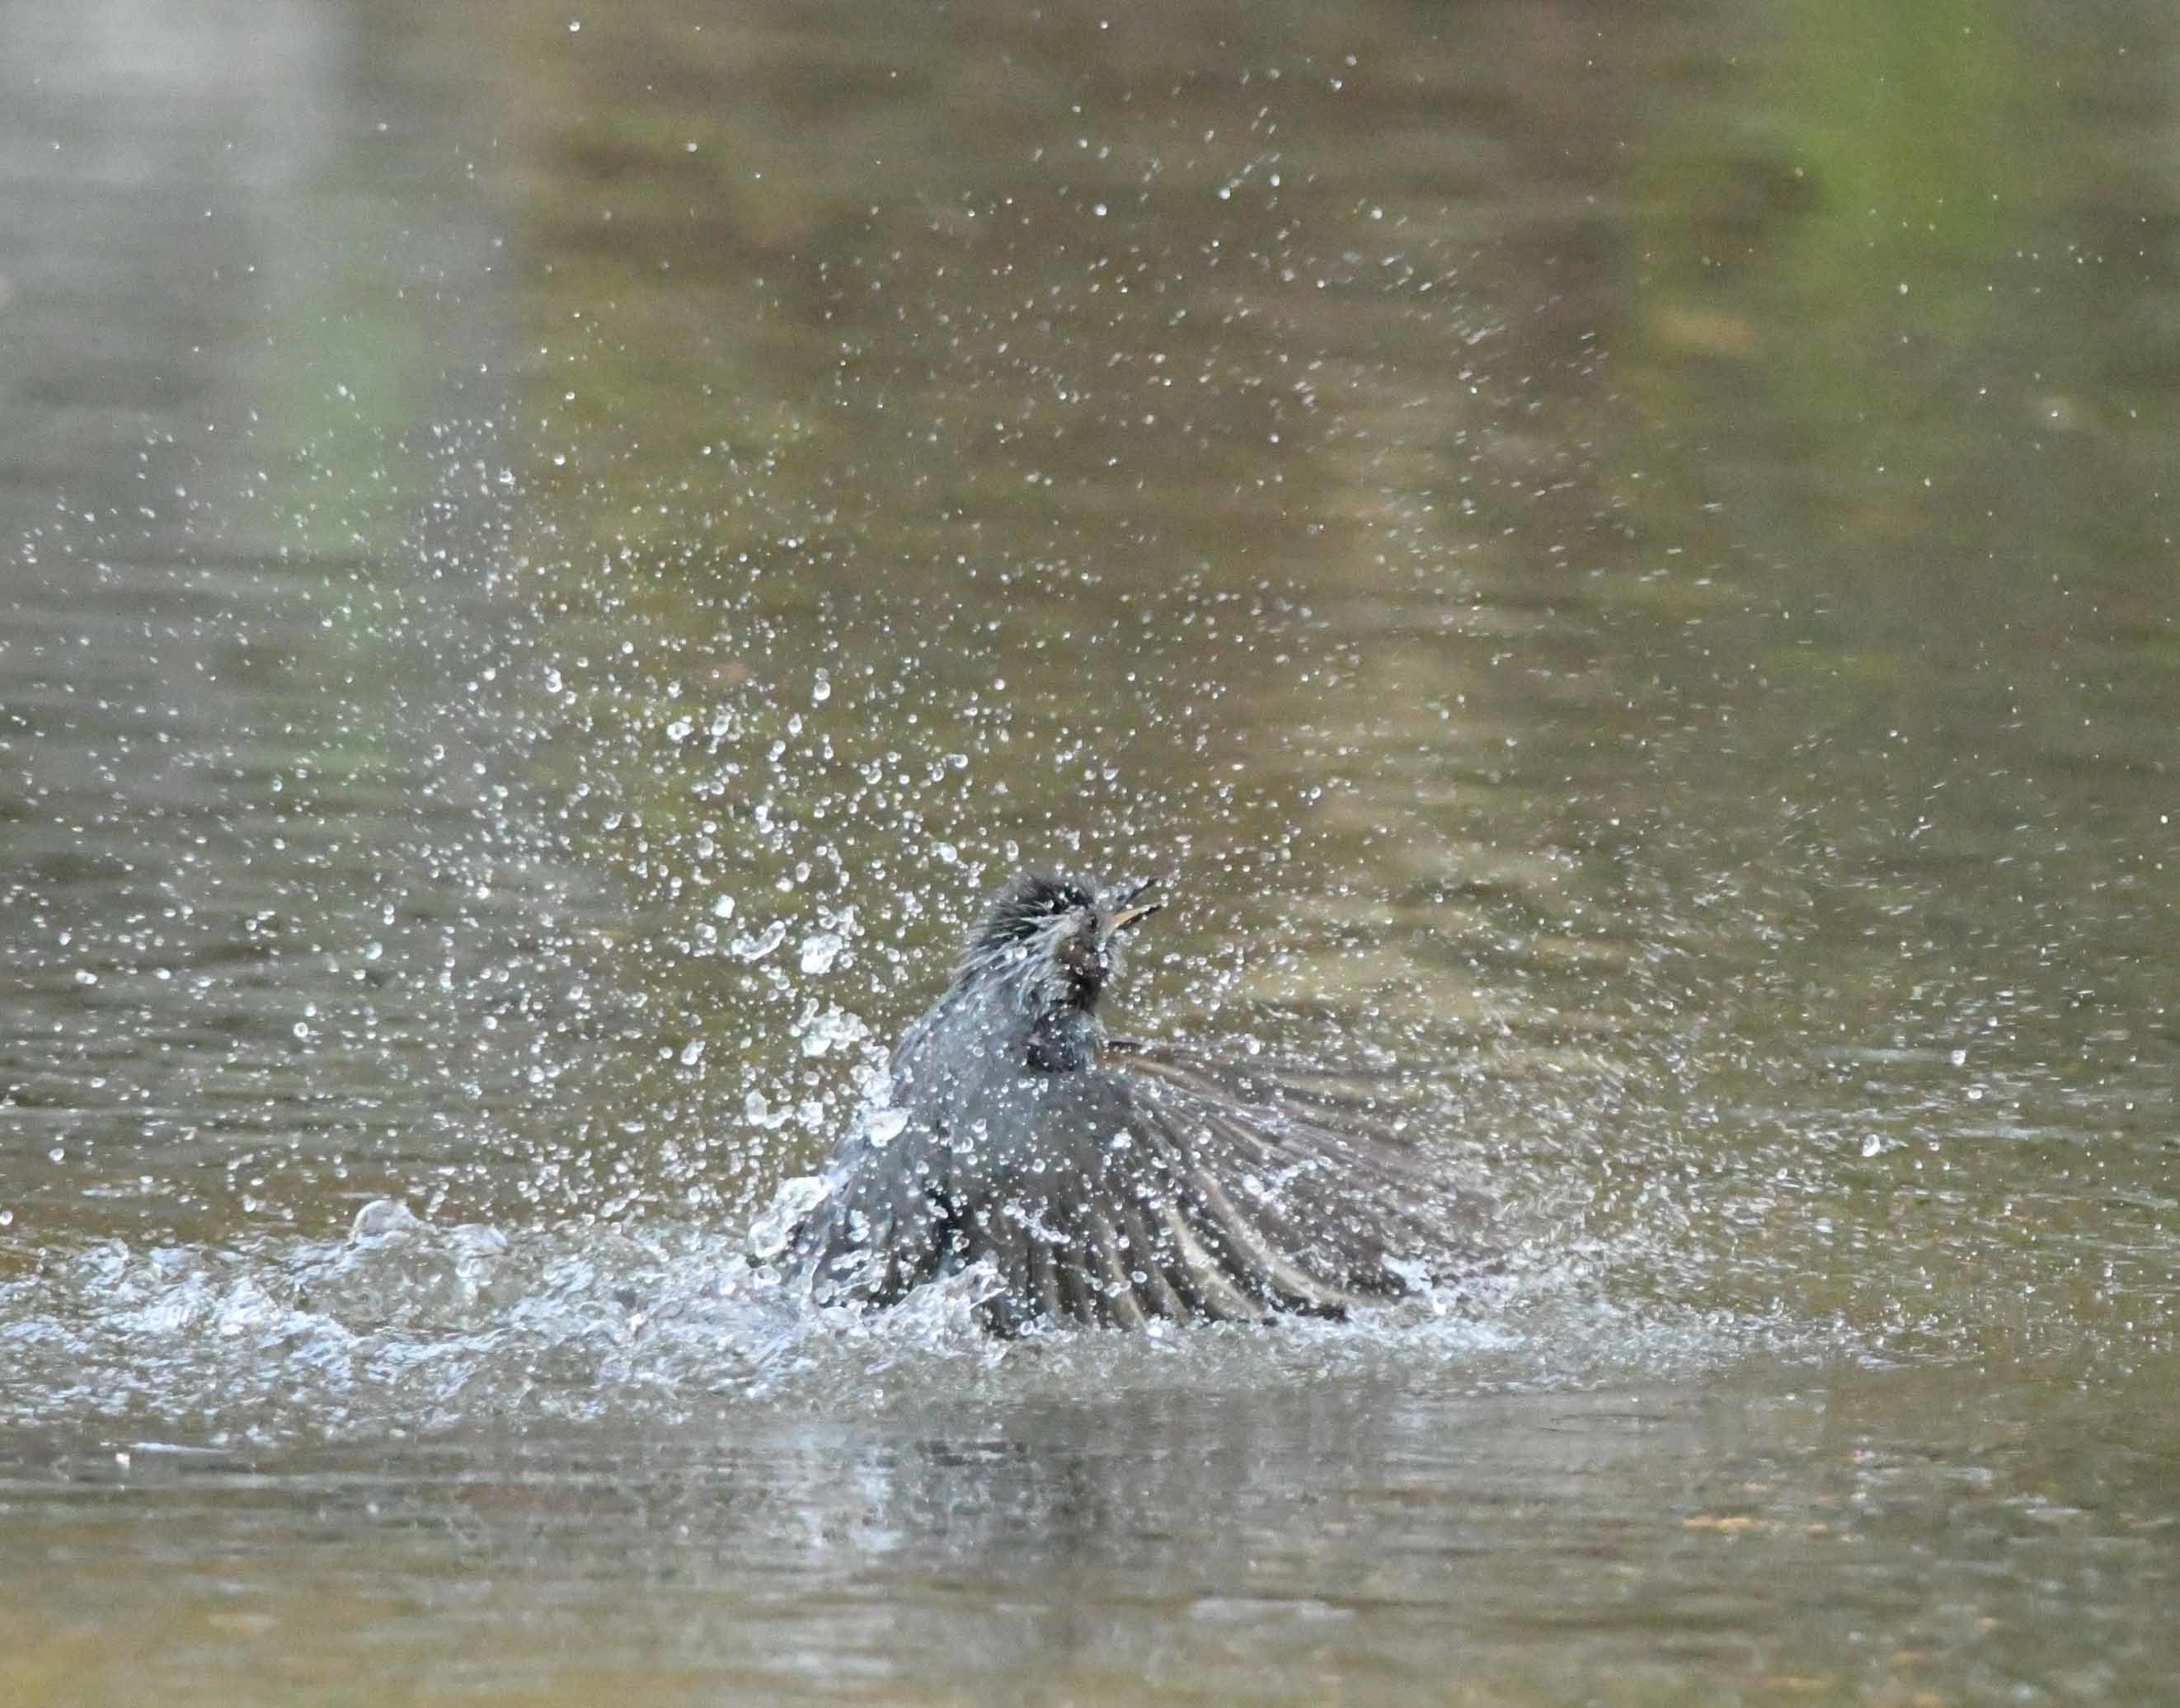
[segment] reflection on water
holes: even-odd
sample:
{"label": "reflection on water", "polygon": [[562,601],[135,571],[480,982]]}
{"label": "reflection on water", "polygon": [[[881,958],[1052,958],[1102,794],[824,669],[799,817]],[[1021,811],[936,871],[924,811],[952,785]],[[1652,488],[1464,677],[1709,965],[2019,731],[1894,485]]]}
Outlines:
{"label": "reflection on water", "polygon": [[[1374,1695],[1440,1700],[1451,1651],[1480,1694],[1564,1694],[1611,1674],[1623,1690],[1671,1696],[1693,1675],[1777,1692],[1952,1677],[1979,1693],[2056,1676],[2139,1689],[2156,1675],[2157,1651],[2050,1615],[2109,1607],[2113,1568],[2167,1595],[2172,1567],[2133,1439],[2055,1455],[2045,1429],[2109,1420],[1976,1410],[1955,1366],[1860,1373],[1805,1335],[1717,1321],[1644,1321],[1545,1289],[1505,1294],[1481,1317],[1149,1337],[1080,1333],[998,1345],[937,1321],[870,1330],[775,1321],[768,1373],[729,1367],[726,1315],[710,1362],[684,1362],[631,1328],[563,1410],[527,1398],[560,1380],[545,1324],[575,1324],[566,1276],[537,1281],[464,1353],[469,1383],[442,1383],[432,1369],[457,1343],[393,1300],[386,1404],[345,1414],[352,1442],[197,1445],[119,1429],[19,1467],[3,1486],[16,1545],[52,1562],[9,1604],[10,1651],[36,1666],[82,1654],[115,1700],[157,1678],[215,1695],[375,1667],[426,1681],[482,1664],[498,1684],[575,1700],[598,1678],[654,1678],[663,1690],[822,1696],[854,1685],[941,1697],[954,1690],[1192,1688],[1317,1700],[1328,1678],[1368,1677]],[[306,1367],[305,1408],[336,1420],[343,1412]],[[157,1661],[118,1636],[150,1624],[168,1639]],[[1880,1651],[1863,1636],[1873,1620],[1895,1633]],[[217,1571],[190,1570],[215,1538]]]}
{"label": "reflection on water", "polygon": [[[689,16],[676,9],[153,8],[0,6],[0,1684],[10,1700],[349,1700],[359,1675],[422,1694],[1339,1700],[2039,1699],[2159,1691],[2174,1579],[2172,933],[2174,414],[2171,26],[2149,8],[2058,14],[1358,6]],[[1181,892],[1117,999],[1126,1026],[1387,1073],[1506,1209],[1507,1271],[1471,1291],[1342,1327],[984,1343],[943,1294],[871,1324],[811,1319],[746,1275],[740,1234],[776,1184],[823,1154],[987,885],[1031,854],[1181,872]]]}

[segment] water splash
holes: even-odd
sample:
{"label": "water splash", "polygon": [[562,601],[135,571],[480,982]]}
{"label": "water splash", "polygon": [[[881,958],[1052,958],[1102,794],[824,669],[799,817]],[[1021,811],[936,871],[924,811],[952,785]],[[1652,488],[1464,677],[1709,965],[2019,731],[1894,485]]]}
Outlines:
{"label": "water splash", "polygon": [[686,1225],[516,1228],[432,1222],[398,1200],[369,1204],[341,1239],[265,1238],[230,1249],[92,1242],[0,1287],[0,1352],[12,1374],[0,1400],[0,1429],[26,1435],[52,1423],[102,1420],[113,1440],[168,1439],[222,1447],[297,1440],[397,1439],[471,1429],[569,1424],[679,1427],[735,1403],[873,1410],[903,1392],[1030,1398],[1137,1385],[1192,1389],[1377,1376],[1470,1392],[1591,1387],[1632,1376],[1700,1373],[1751,1354],[1830,1359],[1856,1351],[1839,1330],[1780,1318],[1605,1299],[1594,1287],[1599,1260],[1579,1253],[1517,1253],[1503,1270],[1333,1323],[1296,1318],[1262,1326],[1157,1327],[1141,1334],[1055,1328],[996,1341],[975,1328],[975,1311],[992,1278],[967,1270],[878,1313],[812,1309],[768,1261],[823,1182],[790,1180],[745,1238]]}

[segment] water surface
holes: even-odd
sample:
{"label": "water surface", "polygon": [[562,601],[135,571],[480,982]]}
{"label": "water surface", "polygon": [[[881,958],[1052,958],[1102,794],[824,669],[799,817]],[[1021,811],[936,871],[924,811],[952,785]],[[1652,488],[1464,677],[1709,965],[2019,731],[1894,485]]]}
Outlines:
{"label": "water surface", "polygon": [[[0,1684],[19,1702],[421,1700],[2063,1700],[2165,1693],[2179,1556],[2171,733],[2180,709],[2170,495],[2176,490],[2174,34],[2161,13],[1396,5],[877,11],[132,6],[0,8]],[[748,1276],[740,1235],[776,1187],[823,1155],[987,887],[1022,857],[1182,876],[1118,1000],[1118,1024],[1386,1074],[1426,1119],[1444,1169],[1501,1202],[1502,1273],[1351,1325],[986,1343],[943,1293],[870,1324],[815,1321]]]}

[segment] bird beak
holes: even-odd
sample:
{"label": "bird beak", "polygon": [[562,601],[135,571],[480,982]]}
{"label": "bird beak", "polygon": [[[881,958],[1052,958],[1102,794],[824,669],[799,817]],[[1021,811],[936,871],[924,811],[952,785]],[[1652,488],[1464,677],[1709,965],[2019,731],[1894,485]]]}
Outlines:
{"label": "bird beak", "polygon": [[1167,903],[1164,898],[1144,903],[1140,898],[1153,888],[1172,883],[1170,876],[1142,880],[1120,891],[1115,897],[1115,908],[1109,929],[1109,934],[1119,932],[1159,911]]}

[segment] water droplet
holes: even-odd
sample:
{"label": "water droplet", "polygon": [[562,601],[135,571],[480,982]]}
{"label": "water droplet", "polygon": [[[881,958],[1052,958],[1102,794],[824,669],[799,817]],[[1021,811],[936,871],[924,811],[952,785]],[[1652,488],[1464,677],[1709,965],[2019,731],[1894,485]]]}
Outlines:
{"label": "water droplet", "polygon": [[784,921],[775,920],[761,933],[739,935],[729,945],[730,953],[739,958],[749,961],[762,959],[777,949],[787,934]]}
{"label": "water droplet", "polygon": [[821,1177],[801,1176],[782,1181],[767,1210],[753,1221],[747,1238],[751,1255],[762,1260],[783,1255],[795,1228],[829,1194],[829,1186]]}
{"label": "water droplet", "polygon": [[906,1112],[899,1108],[887,1107],[873,1112],[867,1124],[867,1137],[873,1146],[884,1146],[905,1130],[908,1118]]}

